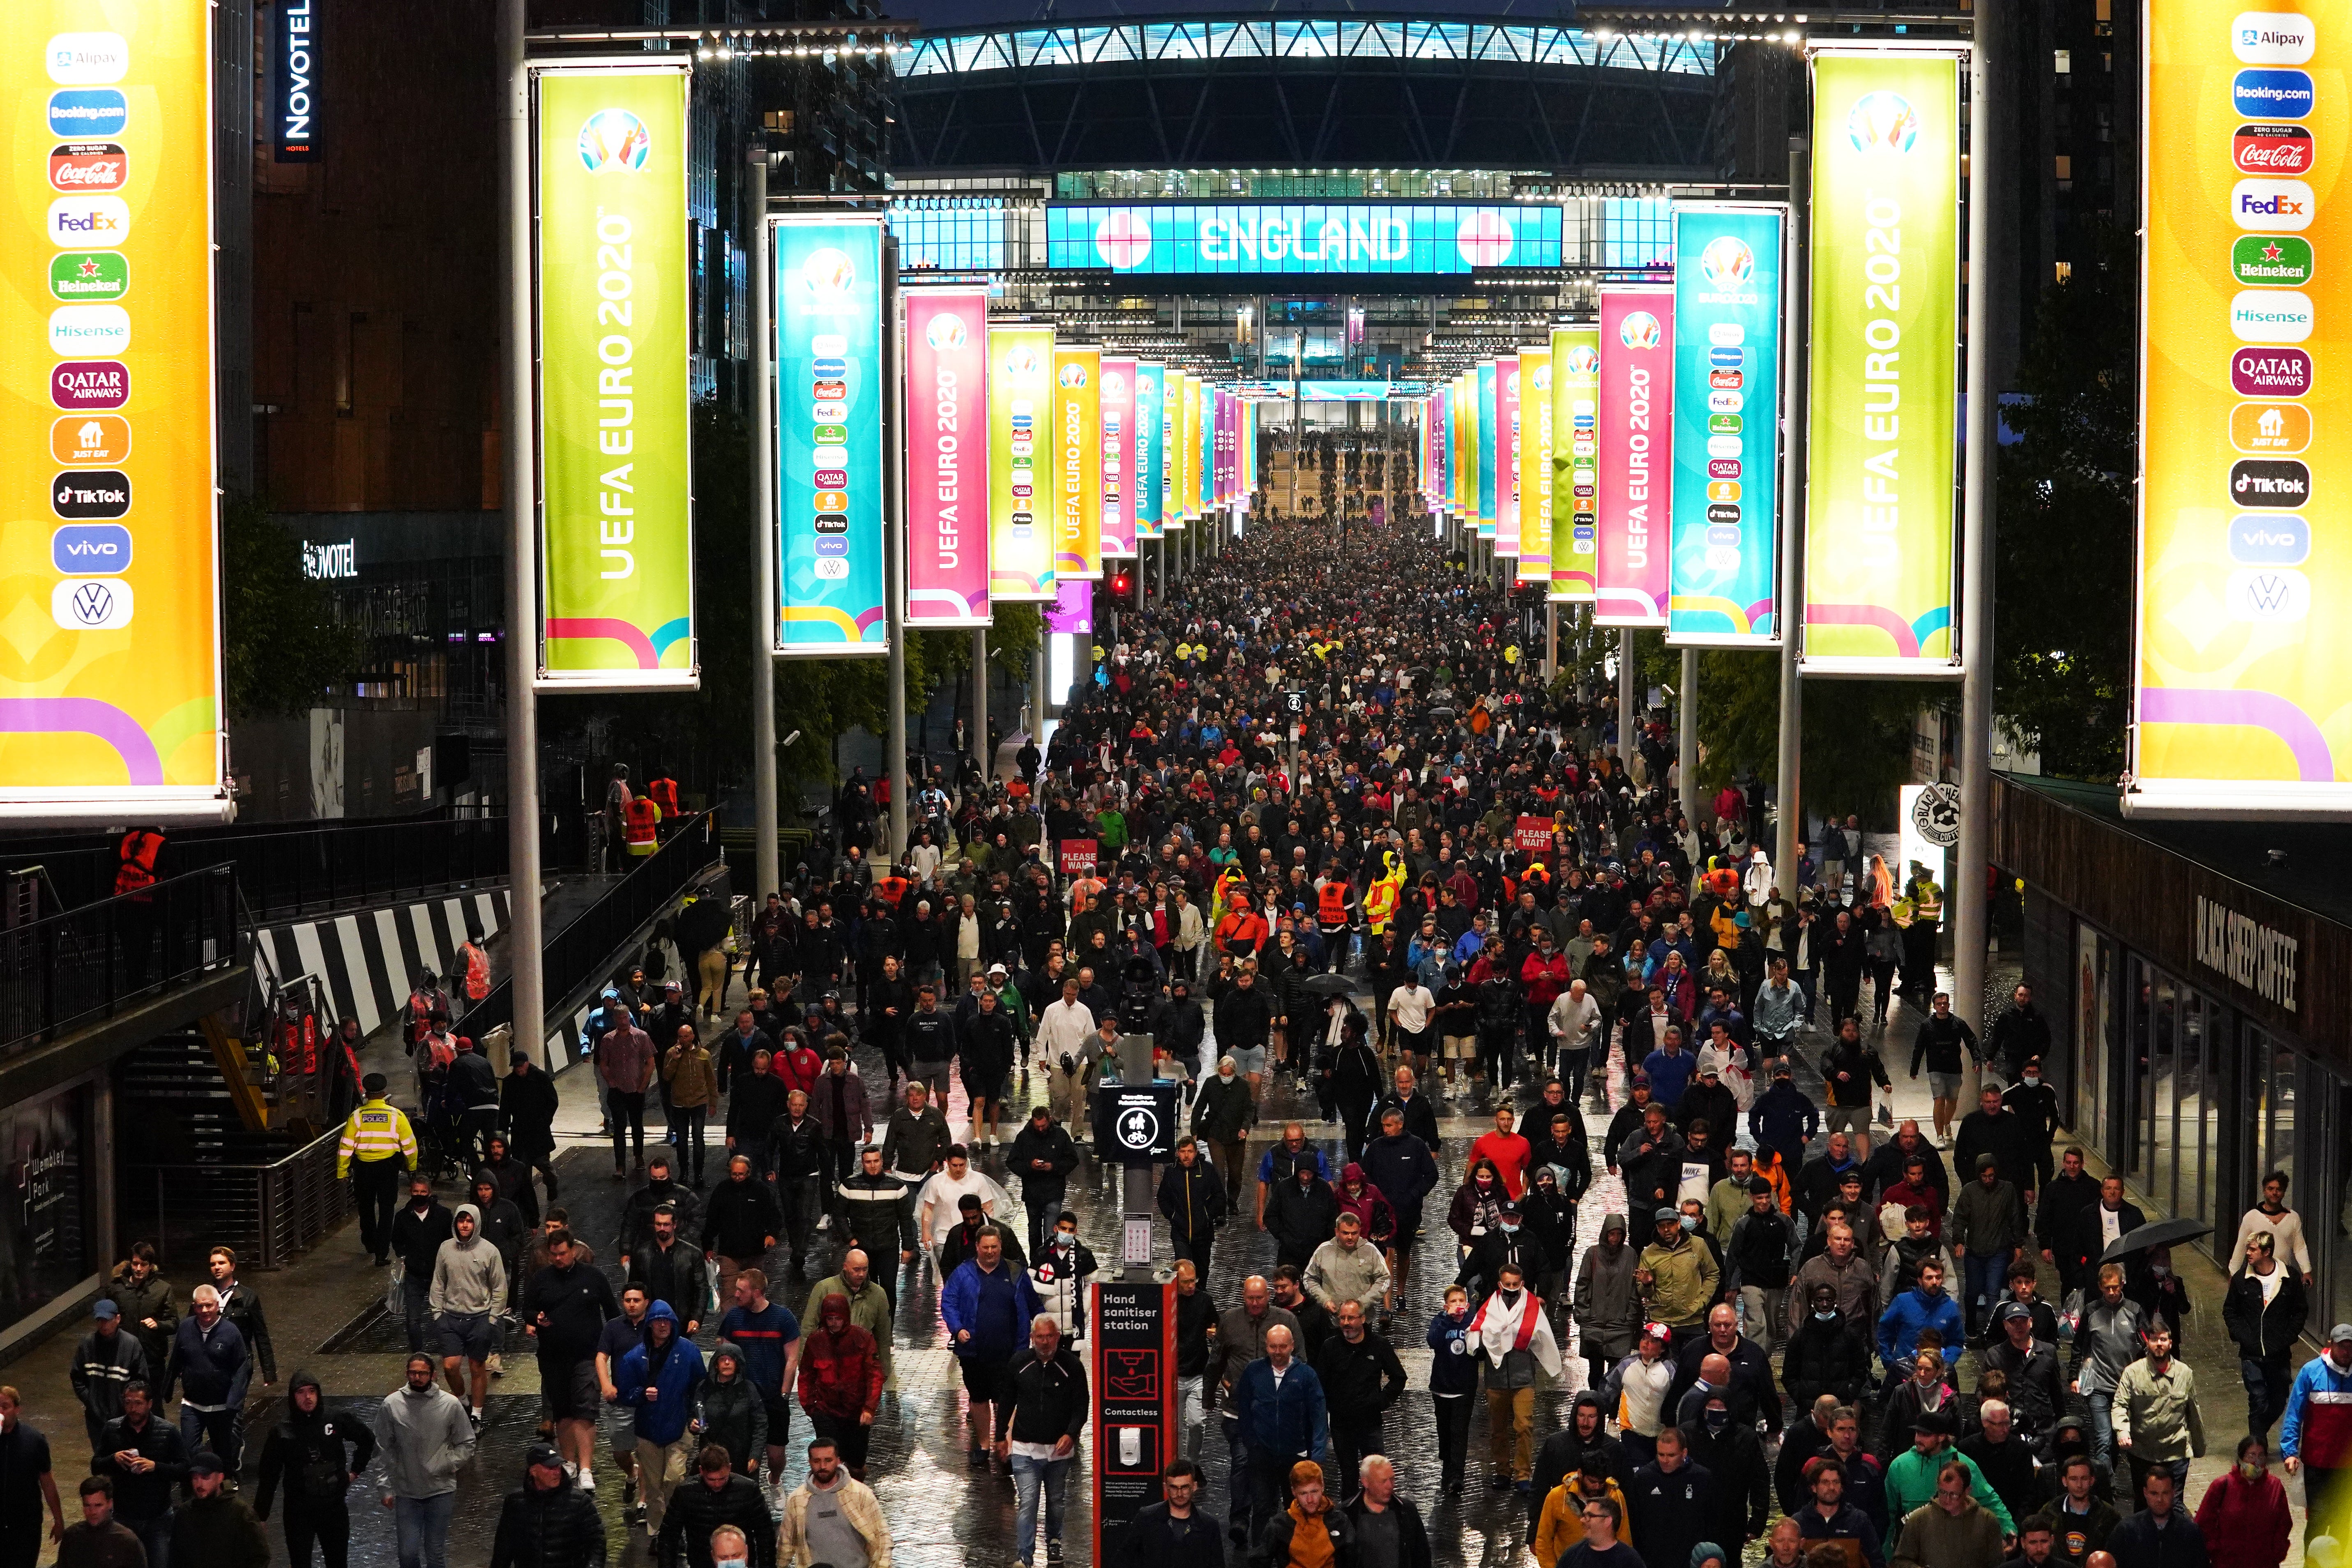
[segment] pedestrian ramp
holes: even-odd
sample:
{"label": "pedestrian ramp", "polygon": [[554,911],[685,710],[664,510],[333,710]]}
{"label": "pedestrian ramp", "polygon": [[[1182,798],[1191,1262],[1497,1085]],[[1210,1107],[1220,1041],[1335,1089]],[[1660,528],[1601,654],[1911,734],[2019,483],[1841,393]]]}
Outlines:
{"label": "pedestrian ramp", "polygon": [[426,970],[442,976],[461,966],[457,950],[469,935],[485,943],[510,921],[510,890],[499,888],[258,929],[253,933],[256,961],[265,981],[288,982],[305,974],[316,977],[324,987],[335,1018],[356,1016],[368,1036],[398,1016],[418,976]]}

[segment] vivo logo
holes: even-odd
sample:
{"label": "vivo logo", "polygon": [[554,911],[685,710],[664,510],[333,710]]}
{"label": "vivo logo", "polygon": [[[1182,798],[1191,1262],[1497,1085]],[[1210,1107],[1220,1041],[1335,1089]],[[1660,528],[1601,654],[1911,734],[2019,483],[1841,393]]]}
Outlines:
{"label": "vivo logo", "polygon": [[58,572],[73,577],[120,574],[131,565],[133,551],[132,535],[127,527],[113,523],[68,524],[58,528],[52,534],[52,564]]}

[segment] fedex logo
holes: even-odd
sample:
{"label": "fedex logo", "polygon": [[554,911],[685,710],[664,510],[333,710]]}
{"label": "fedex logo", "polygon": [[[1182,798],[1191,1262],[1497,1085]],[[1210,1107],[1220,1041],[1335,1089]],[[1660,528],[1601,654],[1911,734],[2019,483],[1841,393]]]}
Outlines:
{"label": "fedex logo", "polygon": [[70,247],[118,245],[128,237],[132,220],[126,203],[117,196],[64,195],[50,204],[46,226],[53,245]]}
{"label": "fedex logo", "polygon": [[2268,227],[2296,232],[2308,226],[2315,211],[2315,197],[2311,185],[2301,180],[2249,178],[2237,181],[2231,194],[2231,211],[2242,227],[2254,228]]}

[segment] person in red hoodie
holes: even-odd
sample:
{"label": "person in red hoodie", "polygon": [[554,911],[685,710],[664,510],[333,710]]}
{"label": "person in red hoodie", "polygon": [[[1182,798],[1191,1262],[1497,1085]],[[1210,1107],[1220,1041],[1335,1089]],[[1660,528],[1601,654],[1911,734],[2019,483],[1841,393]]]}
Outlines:
{"label": "person in red hoodie", "polygon": [[1549,925],[1538,925],[1535,933],[1536,944],[1523,962],[1519,977],[1524,990],[1526,1037],[1537,1063],[1538,1079],[1549,1076],[1554,1069],[1549,1016],[1553,1003],[1570,983],[1571,976],[1566,955],[1554,947]]}
{"label": "person in red hoodie", "polygon": [[873,1335],[850,1321],[848,1297],[835,1291],[825,1296],[819,1305],[819,1328],[806,1335],[799,1363],[798,1396],[818,1436],[835,1442],[853,1477],[862,1478],[883,1383],[883,1373]]}
{"label": "person in red hoodie", "polygon": [[2248,1436],[2239,1442],[2234,1468],[2212,1480],[2194,1516],[2196,1523],[2206,1542],[2212,1568],[2279,1568],[2286,1560],[2292,1542],[2292,1521],[2288,1499],[2282,1481],[2269,1473],[2267,1443],[2261,1436]]}
{"label": "person in red hoodie", "polygon": [[1528,1140],[1513,1131],[1514,1113],[1507,1105],[1495,1110],[1493,1131],[1482,1135],[1471,1145],[1466,1157],[1467,1167],[1475,1172],[1481,1159],[1492,1160],[1510,1198],[1515,1200],[1524,1194],[1528,1166],[1533,1152]]}

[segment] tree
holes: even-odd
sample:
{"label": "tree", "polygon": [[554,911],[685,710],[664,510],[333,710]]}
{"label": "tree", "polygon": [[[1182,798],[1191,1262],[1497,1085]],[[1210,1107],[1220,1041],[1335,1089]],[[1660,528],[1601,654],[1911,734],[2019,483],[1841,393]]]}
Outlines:
{"label": "tree", "polygon": [[224,503],[220,521],[226,711],[234,717],[274,717],[302,711],[352,681],[364,655],[356,631],[337,624],[332,599],[325,584],[304,574],[299,541],[271,520],[266,500],[251,494],[232,494]]}
{"label": "tree", "polygon": [[2131,673],[2137,383],[2135,374],[2137,257],[2129,236],[2109,229],[2091,236],[2092,259],[2045,289],[2018,379],[2023,396],[2003,409],[2004,421],[2018,438],[1999,451],[1995,609],[1995,707],[2021,740],[2038,748],[2045,773],[2109,782],[2120,773]]}

